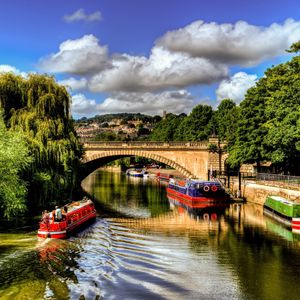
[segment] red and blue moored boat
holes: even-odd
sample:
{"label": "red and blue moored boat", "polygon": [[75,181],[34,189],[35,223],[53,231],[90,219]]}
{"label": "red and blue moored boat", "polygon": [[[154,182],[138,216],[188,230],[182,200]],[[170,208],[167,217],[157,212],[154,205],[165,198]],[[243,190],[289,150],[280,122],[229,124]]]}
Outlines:
{"label": "red and blue moored boat", "polygon": [[221,184],[221,183],[213,181],[202,181],[193,179],[177,181],[171,178],[167,190],[167,195],[173,199],[173,200],[177,200],[186,205],[190,207],[197,208],[202,208],[204,203],[226,202],[231,199]]}
{"label": "red and blue moored boat", "polygon": [[38,231],[38,237],[45,238],[55,238],[62,239],[67,237],[69,233],[77,229],[88,221],[96,218],[96,211],[93,202],[89,199],[86,199],[75,202],[73,202],[65,206],[61,209],[64,213],[61,221],[55,221],[55,219],[45,218],[40,222],[40,227]]}

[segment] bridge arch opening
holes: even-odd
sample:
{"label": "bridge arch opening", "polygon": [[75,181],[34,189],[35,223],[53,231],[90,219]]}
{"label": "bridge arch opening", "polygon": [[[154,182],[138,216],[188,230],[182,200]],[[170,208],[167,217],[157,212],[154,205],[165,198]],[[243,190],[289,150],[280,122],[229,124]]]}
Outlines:
{"label": "bridge arch opening", "polygon": [[84,162],[81,174],[81,178],[82,180],[86,177],[91,173],[101,167],[113,161],[117,160],[121,158],[137,156],[146,158],[151,159],[169,166],[173,168],[179,172],[183,176],[189,178],[196,177],[192,173],[182,166],[172,160],[159,155],[145,152],[141,151],[125,151],[120,150],[116,151],[111,151],[108,153],[100,153],[92,155],[89,160]]}

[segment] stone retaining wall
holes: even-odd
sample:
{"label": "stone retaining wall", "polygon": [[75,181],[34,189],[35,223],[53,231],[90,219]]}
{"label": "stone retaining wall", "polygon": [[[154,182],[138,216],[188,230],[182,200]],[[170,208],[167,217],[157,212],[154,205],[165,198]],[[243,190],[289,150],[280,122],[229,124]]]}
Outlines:
{"label": "stone retaining wall", "polygon": [[[247,202],[257,203],[258,204],[263,205],[267,196],[270,195],[277,195],[283,197],[292,201],[299,202],[300,204],[300,191],[287,189],[283,188],[263,185],[258,184],[249,182],[245,182],[243,183],[242,184],[242,191],[241,189],[242,196],[246,198]],[[238,186],[236,181],[234,184],[234,190],[236,191]]]}

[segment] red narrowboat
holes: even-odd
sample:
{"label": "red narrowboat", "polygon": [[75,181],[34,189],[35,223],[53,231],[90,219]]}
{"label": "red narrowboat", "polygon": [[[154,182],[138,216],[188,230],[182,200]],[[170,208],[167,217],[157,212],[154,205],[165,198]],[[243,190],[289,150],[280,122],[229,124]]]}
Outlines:
{"label": "red narrowboat", "polygon": [[79,201],[73,202],[66,205],[62,208],[58,208],[62,211],[62,218],[59,220],[55,219],[56,216],[50,217],[51,213],[43,216],[38,232],[38,237],[45,238],[55,238],[62,239],[67,237],[69,233],[78,228],[88,221],[96,218],[96,211],[93,202],[89,199],[84,199]]}

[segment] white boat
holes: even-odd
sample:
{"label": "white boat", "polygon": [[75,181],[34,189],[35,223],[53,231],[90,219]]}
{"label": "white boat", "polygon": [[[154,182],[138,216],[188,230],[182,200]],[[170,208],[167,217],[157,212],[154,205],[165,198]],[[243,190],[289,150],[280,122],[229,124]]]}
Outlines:
{"label": "white boat", "polygon": [[147,177],[149,176],[148,172],[143,169],[135,169],[131,168],[131,169],[126,170],[126,175],[134,177]]}

